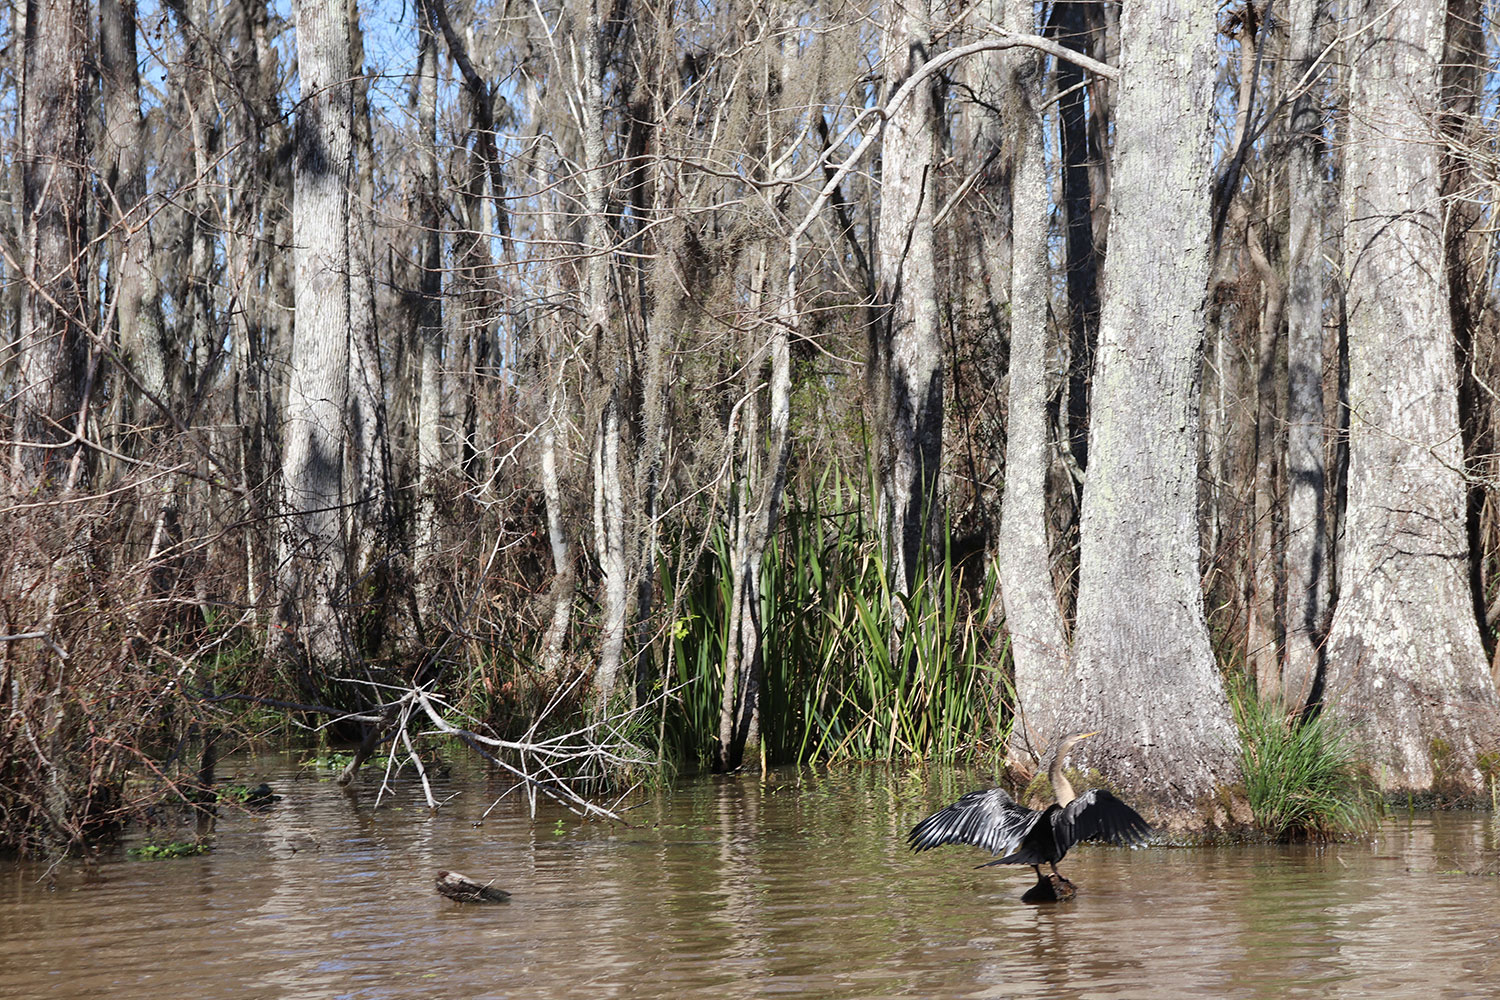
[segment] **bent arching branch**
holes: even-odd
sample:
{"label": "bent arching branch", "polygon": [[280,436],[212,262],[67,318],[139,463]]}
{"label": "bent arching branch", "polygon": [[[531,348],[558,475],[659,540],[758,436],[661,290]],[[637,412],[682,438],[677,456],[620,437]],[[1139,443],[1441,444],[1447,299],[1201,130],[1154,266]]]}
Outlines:
{"label": "bent arching branch", "polygon": [[[953,63],[978,53],[1020,46],[1031,47],[1080,66],[1087,70],[1112,81],[1120,80],[1120,70],[1068,48],[1042,36],[1017,34],[994,28],[995,36],[944,52],[915,69],[884,106],[864,113],[856,123],[867,115],[876,115],[887,120],[931,76]],[[847,175],[860,161],[881,133],[878,128],[867,133],[855,150],[834,170],[792,235],[791,240],[794,248],[812,224]],[[797,265],[795,252],[789,265],[794,271]]]}

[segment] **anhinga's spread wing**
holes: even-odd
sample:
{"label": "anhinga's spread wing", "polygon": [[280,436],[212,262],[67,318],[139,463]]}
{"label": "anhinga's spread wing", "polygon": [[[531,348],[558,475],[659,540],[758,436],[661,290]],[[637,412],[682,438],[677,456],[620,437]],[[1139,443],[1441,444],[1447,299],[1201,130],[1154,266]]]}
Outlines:
{"label": "anhinga's spread wing", "polygon": [[1011,850],[1028,832],[1041,814],[1018,804],[1001,787],[967,793],[952,804],[928,816],[912,829],[907,839],[913,850],[920,851],[946,844],[965,844],[977,846],[998,854]]}
{"label": "anhinga's spread wing", "polygon": [[1137,812],[1106,790],[1093,789],[1074,799],[1054,814],[1052,822],[1057,844],[1064,852],[1077,842],[1085,840],[1101,840],[1120,845],[1129,845],[1143,842],[1151,831],[1150,826]]}

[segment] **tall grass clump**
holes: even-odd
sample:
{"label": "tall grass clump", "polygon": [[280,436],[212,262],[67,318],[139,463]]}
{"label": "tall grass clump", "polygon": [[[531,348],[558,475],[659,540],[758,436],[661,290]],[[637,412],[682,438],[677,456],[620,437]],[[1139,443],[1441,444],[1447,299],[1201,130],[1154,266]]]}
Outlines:
{"label": "tall grass clump", "polygon": [[1361,764],[1357,743],[1349,730],[1331,715],[1288,712],[1278,700],[1259,697],[1243,680],[1230,685],[1230,696],[1241,737],[1241,760],[1250,805],[1256,821],[1263,831],[1275,839],[1335,840],[1357,836],[1371,829],[1381,813],[1381,800]]}
{"label": "tall grass clump", "polygon": [[[894,594],[860,489],[835,470],[826,474],[809,496],[789,499],[776,543],[763,560],[762,592],[765,668],[761,697],[761,734],[769,757],[779,761],[886,759],[907,755],[953,759],[1000,746],[1005,715],[1004,649],[987,625],[997,595],[990,581],[974,586],[963,581],[946,542],[942,557],[923,567],[910,595]],[[694,576],[673,633],[671,653],[681,701],[667,727],[668,739],[684,757],[707,759],[716,738],[731,584],[727,538],[717,528],[705,545],[704,571]],[[897,607],[905,611],[905,628],[894,628]]]}
{"label": "tall grass clump", "polygon": [[696,565],[682,582],[675,578],[665,559],[660,562],[658,579],[667,604],[678,609],[676,620],[667,626],[667,678],[675,692],[664,708],[661,724],[663,750],[671,750],[678,758],[702,766],[711,760],[717,737],[724,664],[728,648],[729,611],[732,599],[732,578],[728,539],[722,524],[714,524],[706,538],[687,536],[675,539],[676,562],[686,564],[697,550]]}

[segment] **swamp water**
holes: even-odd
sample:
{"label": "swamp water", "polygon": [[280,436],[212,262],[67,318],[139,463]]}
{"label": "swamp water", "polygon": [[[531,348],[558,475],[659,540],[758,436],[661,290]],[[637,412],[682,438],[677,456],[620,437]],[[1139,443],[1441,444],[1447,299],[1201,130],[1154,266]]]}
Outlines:
{"label": "swamp water", "polygon": [[[924,813],[984,780],[948,775],[928,785],[882,767],[693,778],[628,810],[630,825],[587,823],[543,803],[534,822],[522,802],[507,797],[476,825],[505,785],[461,765],[437,786],[438,797],[454,796],[437,815],[429,814],[412,779],[376,811],[372,789],[351,801],[333,783],[298,772],[291,757],[237,762],[251,783],[268,779],[284,799],[262,812],[225,811],[212,854],[171,860],[104,859],[92,872],[74,861],[57,866],[50,890],[41,863],[0,863],[0,998],[191,1000],[195,998],[1023,997],[1058,998],[1500,997],[1500,822],[1490,813],[1396,814],[1369,841],[1324,847],[1075,848],[1061,868],[1079,887],[1074,902],[1029,907],[1018,900],[1031,883],[1030,869],[973,868],[987,857],[975,848],[951,847],[913,856],[903,835]],[[460,905],[435,894],[432,876],[442,868],[489,880],[515,894],[505,905]]]}

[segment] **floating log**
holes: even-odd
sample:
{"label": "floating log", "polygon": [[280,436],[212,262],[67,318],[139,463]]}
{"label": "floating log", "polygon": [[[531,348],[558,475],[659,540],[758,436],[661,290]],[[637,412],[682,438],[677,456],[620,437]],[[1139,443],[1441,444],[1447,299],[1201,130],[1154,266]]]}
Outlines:
{"label": "floating log", "polygon": [[1023,895],[1021,902],[1031,904],[1073,900],[1076,895],[1076,887],[1068,879],[1056,874],[1050,874],[1040,877],[1037,883]]}
{"label": "floating log", "polygon": [[435,886],[438,892],[448,898],[463,903],[494,903],[503,902],[511,898],[509,893],[485,883],[480,883],[460,873],[440,870],[436,875]]}

